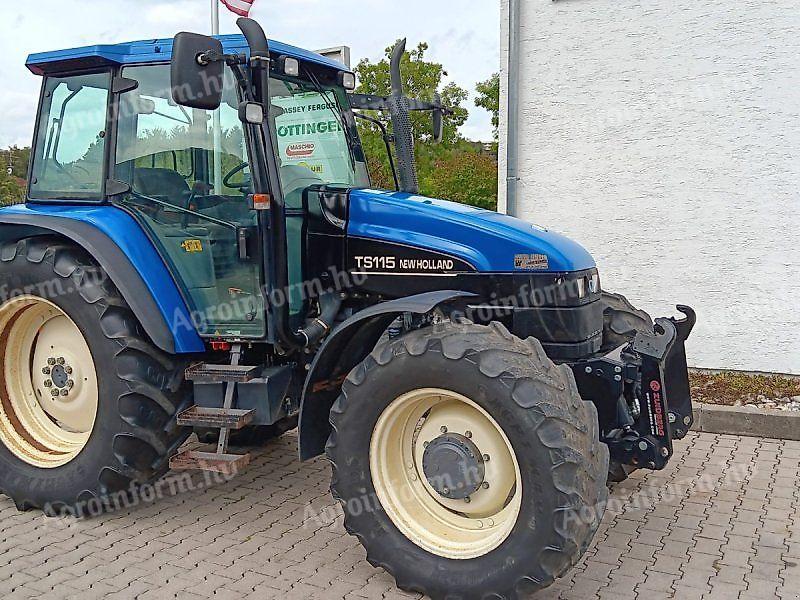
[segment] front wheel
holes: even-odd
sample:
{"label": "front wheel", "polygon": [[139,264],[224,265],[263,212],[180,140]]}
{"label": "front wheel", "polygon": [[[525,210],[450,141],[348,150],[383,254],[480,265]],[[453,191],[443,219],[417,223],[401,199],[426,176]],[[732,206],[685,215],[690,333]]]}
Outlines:
{"label": "front wheel", "polygon": [[350,374],[331,413],[332,432],[327,451],[333,466],[332,491],[345,507],[345,527],[366,546],[369,561],[393,573],[400,588],[437,598],[514,598],[547,586],[576,563],[587,548],[599,524],[606,498],[607,448],[600,442],[595,406],[580,399],[570,369],[553,365],[536,340],[521,341],[496,323],[488,327],[449,323],[414,332],[380,346]]}

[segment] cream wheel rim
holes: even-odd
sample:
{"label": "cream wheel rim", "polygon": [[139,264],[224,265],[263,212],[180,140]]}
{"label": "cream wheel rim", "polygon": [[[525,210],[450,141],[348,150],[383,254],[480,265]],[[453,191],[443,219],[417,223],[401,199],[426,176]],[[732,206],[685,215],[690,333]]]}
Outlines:
{"label": "cream wheel rim", "polygon": [[[412,542],[433,554],[452,559],[469,559],[484,555],[495,549],[509,536],[519,517],[522,498],[521,473],[515,452],[504,431],[484,409],[466,396],[447,390],[428,388],[411,391],[397,398],[383,411],[374,428],[370,445],[370,467],[373,486],[384,510],[397,528]],[[436,477],[440,466],[431,457],[431,448],[437,448],[437,457],[457,455],[442,449],[456,446],[464,460],[457,461],[465,478]],[[466,497],[455,498],[442,495],[456,493]]]}
{"label": "cream wheel rim", "polygon": [[98,383],[93,357],[85,339],[78,327],[63,310],[50,301],[35,296],[22,296],[11,300],[0,306],[0,359],[2,363],[3,380],[0,384],[0,441],[19,459],[40,468],[52,468],[64,465],[74,459],[87,444],[95,423],[98,404]]}

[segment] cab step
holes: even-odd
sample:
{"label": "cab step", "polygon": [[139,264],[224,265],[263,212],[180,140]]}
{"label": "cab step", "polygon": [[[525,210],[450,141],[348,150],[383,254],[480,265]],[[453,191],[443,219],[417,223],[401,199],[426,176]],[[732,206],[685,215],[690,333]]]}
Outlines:
{"label": "cab step", "polygon": [[173,456],[170,460],[170,468],[175,471],[192,470],[200,470],[220,473],[227,476],[235,475],[240,472],[249,464],[251,459],[250,454],[243,455],[195,450],[188,450]]}
{"label": "cab step", "polygon": [[215,364],[199,363],[188,368],[185,373],[186,380],[204,383],[246,383],[253,380],[258,376],[259,366],[252,366],[229,364]]}
{"label": "cab step", "polygon": [[212,408],[193,406],[178,415],[177,420],[177,425],[184,426],[226,429],[238,430],[248,425],[253,421],[255,414],[255,410]]}

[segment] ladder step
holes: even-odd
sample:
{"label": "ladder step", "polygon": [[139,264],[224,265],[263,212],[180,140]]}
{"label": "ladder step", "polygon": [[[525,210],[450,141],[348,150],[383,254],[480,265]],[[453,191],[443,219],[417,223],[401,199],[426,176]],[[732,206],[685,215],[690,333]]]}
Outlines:
{"label": "ladder step", "polygon": [[186,379],[191,381],[209,383],[222,383],[226,382],[245,383],[255,379],[258,375],[259,367],[255,366],[235,365],[225,365],[201,363],[190,367],[186,370]]}
{"label": "ladder step", "polygon": [[255,415],[255,410],[212,408],[193,406],[178,415],[177,420],[178,425],[184,426],[233,429],[236,430],[243,428],[252,422]]}
{"label": "ladder step", "polygon": [[239,455],[237,454],[220,454],[213,452],[207,452],[195,450],[188,450],[173,456],[170,460],[170,468],[177,471],[186,470],[198,470],[216,472],[226,475],[234,475],[238,473],[248,465],[250,461],[250,454]]}

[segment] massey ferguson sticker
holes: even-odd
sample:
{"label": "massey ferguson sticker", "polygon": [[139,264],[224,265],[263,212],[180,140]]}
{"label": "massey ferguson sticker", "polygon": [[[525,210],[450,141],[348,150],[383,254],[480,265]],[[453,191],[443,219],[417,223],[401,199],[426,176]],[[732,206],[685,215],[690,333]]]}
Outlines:
{"label": "massey ferguson sticker", "polygon": [[316,145],[311,142],[304,142],[302,143],[294,143],[287,146],[286,151],[287,157],[295,159],[309,158],[313,155],[316,149]]}

